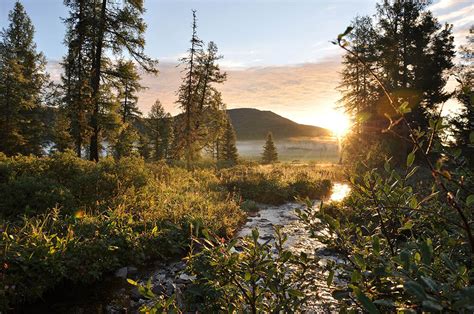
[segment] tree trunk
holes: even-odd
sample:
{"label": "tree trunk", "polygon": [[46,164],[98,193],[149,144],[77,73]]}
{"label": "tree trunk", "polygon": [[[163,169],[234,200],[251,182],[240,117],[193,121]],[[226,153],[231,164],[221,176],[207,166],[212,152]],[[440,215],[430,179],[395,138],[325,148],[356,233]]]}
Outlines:
{"label": "tree trunk", "polygon": [[98,35],[96,41],[96,50],[94,58],[93,70],[92,87],[92,94],[94,105],[93,114],[92,112],[91,121],[92,133],[90,141],[90,160],[97,161],[99,160],[99,137],[100,129],[98,124],[99,108],[99,96],[101,69],[101,61],[103,42],[106,14],[106,10],[107,0],[102,0],[100,21],[99,24]]}

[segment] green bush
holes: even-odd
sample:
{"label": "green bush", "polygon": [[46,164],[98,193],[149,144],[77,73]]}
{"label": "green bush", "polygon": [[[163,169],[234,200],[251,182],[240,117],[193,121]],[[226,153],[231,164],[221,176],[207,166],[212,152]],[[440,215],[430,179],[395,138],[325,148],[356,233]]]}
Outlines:
{"label": "green bush", "polygon": [[205,169],[189,172],[183,169],[170,167],[162,163],[146,164],[140,158],[104,159],[97,163],[81,160],[68,153],[43,158],[20,156],[10,158],[0,155],[0,209],[2,214],[0,220],[1,239],[0,248],[3,254],[0,291],[0,308],[5,309],[21,302],[34,300],[63,281],[90,283],[100,278],[106,273],[128,264],[139,264],[152,259],[165,259],[185,254],[190,240],[190,225],[199,224],[217,234],[228,237],[237,229],[245,216],[240,207],[220,185],[220,181],[213,170]]}
{"label": "green bush", "polygon": [[260,166],[251,167],[239,166],[229,169],[221,171],[221,180],[229,192],[237,193],[245,200],[251,200],[262,203],[279,205],[289,201],[293,201],[298,198],[324,199],[329,195],[332,185],[330,179],[334,179],[334,174],[333,170],[326,170],[318,166],[300,166],[278,165]]}
{"label": "green bush", "polygon": [[[450,195],[440,191],[438,183],[419,182],[415,185],[412,179],[419,167],[412,167],[413,157],[407,157],[408,168],[403,171],[391,168],[390,163],[386,162],[384,169],[373,169],[360,175],[353,174],[351,182],[352,191],[349,197],[342,202],[325,205],[320,210],[309,207],[306,211],[300,212],[300,216],[307,225],[309,231],[323,243],[340,253],[348,262],[336,265],[341,278],[345,278],[348,282],[347,289],[333,291],[333,296],[340,300],[341,309],[360,307],[371,313],[404,311],[415,312],[472,312],[474,308],[472,252],[468,229],[463,224],[460,209],[468,221],[473,221],[473,212],[469,208],[469,195],[464,191],[458,190],[456,197],[457,209],[444,200]],[[448,189],[456,184],[449,180],[462,174],[466,178],[464,187],[469,191],[472,174],[463,170],[451,170],[443,183]]]}

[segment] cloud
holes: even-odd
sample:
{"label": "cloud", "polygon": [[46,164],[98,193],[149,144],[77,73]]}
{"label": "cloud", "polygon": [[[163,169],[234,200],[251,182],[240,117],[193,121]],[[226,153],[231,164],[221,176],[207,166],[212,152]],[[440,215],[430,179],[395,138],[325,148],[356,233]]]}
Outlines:
{"label": "cloud", "polygon": [[[308,63],[296,65],[245,68],[239,69],[222,67],[227,73],[228,79],[219,89],[228,108],[252,107],[264,110],[271,110],[302,123],[318,124],[319,119],[322,124],[324,120],[317,118],[328,110],[332,110],[340,96],[335,89],[338,85],[339,77],[340,61],[338,57],[315,63]],[[143,84],[149,88],[140,94],[139,106],[143,112],[148,112],[155,100],[159,98],[166,110],[174,114],[179,112],[175,102],[177,98],[176,92],[181,82],[181,70],[171,63],[162,63],[159,67],[160,72],[159,76],[143,75]]]}
{"label": "cloud", "polygon": [[441,0],[429,6],[429,8],[434,14],[440,22],[445,23],[453,24],[453,31],[456,46],[462,45],[466,43],[466,37],[471,26],[474,25],[474,3],[470,0]]}

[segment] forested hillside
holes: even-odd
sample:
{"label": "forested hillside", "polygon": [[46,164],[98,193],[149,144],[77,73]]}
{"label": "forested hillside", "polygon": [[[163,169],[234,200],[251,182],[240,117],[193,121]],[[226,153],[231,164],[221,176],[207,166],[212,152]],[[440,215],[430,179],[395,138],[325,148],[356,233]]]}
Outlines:
{"label": "forested hillside", "polygon": [[299,124],[270,111],[263,111],[251,108],[241,108],[239,109],[231,109],[227,110],[229,116],[236,132],[238,140],[259,140],[264,139],[268,132],[272,132],[273,136],[277,139],[308,137],[308,138],[330,136],[332,135],[330,131],[326,129],[314,126]]}

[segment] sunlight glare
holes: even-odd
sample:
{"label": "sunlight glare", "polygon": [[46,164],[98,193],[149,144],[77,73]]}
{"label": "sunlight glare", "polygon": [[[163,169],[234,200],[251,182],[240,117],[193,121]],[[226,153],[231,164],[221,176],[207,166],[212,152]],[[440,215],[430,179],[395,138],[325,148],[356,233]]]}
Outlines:
{"label": "sunlight glare", "polygon": [[339,111],[334,111],[326,116],[328,128],[332,131],[334,135],[338,137],[342,137],[347,134],[350,128],[351,124],[349,116],[343,112]]}

